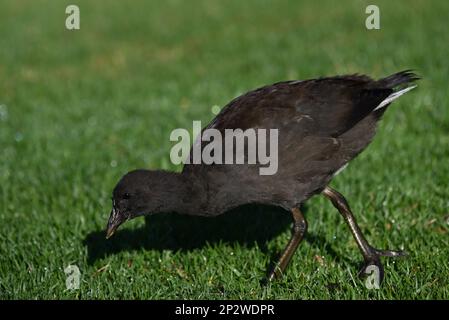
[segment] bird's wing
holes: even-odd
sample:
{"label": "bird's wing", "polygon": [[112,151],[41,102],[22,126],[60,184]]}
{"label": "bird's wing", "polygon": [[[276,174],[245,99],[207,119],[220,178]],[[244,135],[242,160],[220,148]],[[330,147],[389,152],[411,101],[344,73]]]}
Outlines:
{"label": "bird's wing", "polygon": [[[279,129],[279,156],[287,159],[291,157],[309,159],[312,153],[318,157],[324,152],[329,156],[329,145],[334,149],[336,139],[366,116],[393,91],[387,88],[368,89],[373,81],[369,77],[353,75],[302,81],[290,81],[278,83],[251,91],[233,100],[223,108],[216,118],[202,130],[213,128],[221,132],[224,137],[224,129]],[[195,165],[185,164],[184,171],[192,170]],[[197,140],[203,147],[210,142]],[[305,153],[300,153],[302,148]]]}

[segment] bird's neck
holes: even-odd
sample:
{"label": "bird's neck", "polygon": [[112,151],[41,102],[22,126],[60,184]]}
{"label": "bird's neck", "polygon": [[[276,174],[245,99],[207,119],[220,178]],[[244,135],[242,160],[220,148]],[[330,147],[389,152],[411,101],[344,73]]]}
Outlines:
{"label": "bird's neck", "polygon": [[193,215],[204,215],[207,204],[207,193],[203,183],[192,175],[188,175],[181,173],[167,172],[166,181],[165,179],[163,194],[160,195],[162,200],[161,205],[160,212],[175,212],[180,214]]}

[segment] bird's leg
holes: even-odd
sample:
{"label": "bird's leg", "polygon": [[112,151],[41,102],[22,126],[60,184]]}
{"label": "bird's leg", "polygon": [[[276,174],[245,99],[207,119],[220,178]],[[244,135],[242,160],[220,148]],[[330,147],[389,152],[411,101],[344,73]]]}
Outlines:
{"label": "bird's leg", "polygon": [[352,213],[348,203],[342,194],[327,186],[323,191],[323,195],[327,197],[339,211],[349,226],[359,248],[364,258],[365,263],[359,274],[360,276],[364,276],[369,272],[368,267],[372,265],[376,266],[378,269],[380,283],[383,279],[384,272],[383,267],[380,261],[380,256],[397,257],[406,255],[404,251],[380,250],[373,248],[367,241],[363,235]]}
{"label": "bird's leg", "polygon": [[299,208],[294,208],[291,210],[294,222],[292,230],[292,235],[290,240],[280,258],[278,263],[269,275],[268,280],[271,281],[282,276],[282,275],[290,261],[297,248],[299,244],[302,240],[307,230],[307,222],[305,218]]}

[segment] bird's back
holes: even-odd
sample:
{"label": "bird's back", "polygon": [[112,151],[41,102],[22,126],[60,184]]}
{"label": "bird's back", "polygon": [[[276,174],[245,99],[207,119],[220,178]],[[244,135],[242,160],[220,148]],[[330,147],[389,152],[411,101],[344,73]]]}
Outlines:
{"label": "bird's back", "polygon": [[[183,173],[197,178],[205,184],[209,199],[208,211],[212,214],[219,214],[235,206],[252,202],[278,205],[288,209],[301,203],[314,194],[321,191],[330,181],[335,173],[361,152],[371,141],[375,133],[377,123],[391,101],[401,94],[397,89],[419,79],[410,71],[404,71],[376,81],[366,76],[356,75],[331,77],[301,81],[291,81],[281,82],[251,91],[231,101],[205,129],[217,129],[225,137],[225,129],[278,129],[278,165],[276,175],[260,175],[261,163],[224,165],[188,164],[184,166]],[[210,142],[202,141],[202,149]],[[245,163],[249,160],[245,154]]]}

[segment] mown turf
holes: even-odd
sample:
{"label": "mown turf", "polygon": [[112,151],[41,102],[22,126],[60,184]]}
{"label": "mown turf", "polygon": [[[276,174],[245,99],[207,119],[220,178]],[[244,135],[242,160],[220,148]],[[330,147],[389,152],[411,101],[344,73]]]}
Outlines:
{"label": "mown turf", "polygon": [[[381,30],[368,31],[365,27],[365,7],[372,2],[356,0],[339,3],[332,1],[132,1],[21,1],[5,0],[0,7],[0,299],[68,298],[213,299],[354,299],[445,299],[449,298],[449,251],[448,247],[449,199],[448,27],[449,1],[376,1],[381,10]],[[347,197],[368,239],[377,247],[408,250],[409,258],[394,261],[385,258],[386,279],[380,290],[370,290],[356,277],[361,257],[346,225],[331,204],[321,197],[312,198],[305,207],[310,231],[283,279],[268,286],[260,285],[266,270],[290,238],[290,216],[279,209],[248,207],[212,220],[179,216],[154,216],[129,222],[111,241],[104,240],[104,228],[109,213],[111,191],[118,178],[127,171],[138,167],[180,170],[169,162],[170,131],[178,127],[191,128],[192,120],[202,120],[204,125],[213,118],[211,109],[252,88],[282,80],[359,72],[378,77],[412,67],[424,78],[417,89],[396,101],[385,115],[373,144],[331,183]],[[64,28],[66,4],[77,3],[81,11],[81,31],[69,31]],[[64,267],[77,264],[82,273],[80,290],[66,290]]]}

